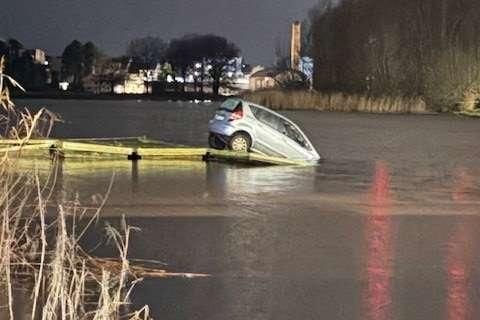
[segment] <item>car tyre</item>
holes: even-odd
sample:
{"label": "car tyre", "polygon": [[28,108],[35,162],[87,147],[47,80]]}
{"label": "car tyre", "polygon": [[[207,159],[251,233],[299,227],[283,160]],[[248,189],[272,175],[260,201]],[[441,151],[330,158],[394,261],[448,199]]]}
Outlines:
{"label": "car tyre", "polygon": [[209,146],[214,149],[221,150],[225,149],[226,145],[224,141],[221,140],[218,136],[214,134],[210,134],[209,136],[208,143],[209,141]]}
{"label": "car tyre", "polygon": [[250,137],[247,133],[239,132],[234,134],[231,138],[229,142],[229,149],[236,152],[249,152],[250,150],[251,144],[252,142]]}

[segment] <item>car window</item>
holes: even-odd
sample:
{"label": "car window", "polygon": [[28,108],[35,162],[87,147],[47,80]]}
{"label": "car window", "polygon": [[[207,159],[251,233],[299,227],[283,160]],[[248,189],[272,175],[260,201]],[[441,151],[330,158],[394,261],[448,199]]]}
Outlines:
{"label": "car window", "polygon": [[309,150],[311,149],[309,143],[305,139],[302,133],[291,123],[284,119],[279,117],[272,113],[260,108],[254,106],[250,106],[250,108],[255,117],[260,121],[278,131],[297,143],[304,148]]}
{"label": "car window", "polygon": [[229,99],[220,105],[219,110],[223,110],[231,112],[232,111],[236,109],[237,107],[242,105],[241,101],[234,99]]}
{"label": "car window", "polygon": [[265,124],[282,133],[284,133],[285,130],[282,121],[282,119],[278,117],[274,114],[265,110],[251,106],[250,107],[250,108],[255,117],[261,122]]}
{"label": "car window", "polygon": [[289,138],[296,142],[301,146],[306,149],[310,149],[310,147],[308,143],[305,139],[302,133],[292,124],[288,122],[284,121],[285,133]]}

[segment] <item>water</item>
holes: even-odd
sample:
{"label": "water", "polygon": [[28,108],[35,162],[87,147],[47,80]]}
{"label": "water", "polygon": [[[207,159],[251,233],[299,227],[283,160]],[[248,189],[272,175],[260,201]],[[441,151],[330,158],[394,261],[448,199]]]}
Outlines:
{"label": "water", "polygon": [[[130,223],[143,230],[133,235],[131,257],[165,261],[171,270],[213,274],[209,279],[147,280],[137,287],[134,296],[135,305],[150,304],[156,318],[167,319],[471,319],[478,317],[480,262],[477,254],[480,242],[480,121],[445,115],[430,116],[344,114],[308,112],[284,112],[303,128],[326,161],[321,166],[308,168],[286,167],[249,168],[214,163],[204,163],[140,161],[137,165],[126,161],[85,162],[65,161],[59,171],[59,189],[70,197],[78,194],[84,204],[92,204],[91,195],[105,192],[114,173],[114,185],[102,215],[107,220],[116,222],[123,213]],[[172,142],[198,146],[206,144],[208,120],[216,106],[172,102],[27,100],[19,102],[34,106],[45,105],[62,115],[66,122],[56,128],[54,135],[64,137],[115,137],[143,135]],[[38,162],[45,172],[51,170],[49,162]],[[87,243],[97,236],[90,233]]]}

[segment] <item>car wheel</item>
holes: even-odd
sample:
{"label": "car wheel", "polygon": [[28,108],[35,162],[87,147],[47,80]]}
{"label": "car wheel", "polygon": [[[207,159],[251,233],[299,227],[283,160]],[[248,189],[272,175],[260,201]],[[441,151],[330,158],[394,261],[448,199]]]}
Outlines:
{"label": "car wheel", "polygon": [[224,141],[221,140],[218,136],[214,134],[210,134],[208,139],[209,145],[211,148],[221,150],[225,149],[226,145]]}
{"label": "car wheel", "polygon": [[240,132],[233,135],[229,142],[229,146],[230,150],[237,152],[248,152],[250,151],[251,143],[251,139],[249,135],[245,133]]}

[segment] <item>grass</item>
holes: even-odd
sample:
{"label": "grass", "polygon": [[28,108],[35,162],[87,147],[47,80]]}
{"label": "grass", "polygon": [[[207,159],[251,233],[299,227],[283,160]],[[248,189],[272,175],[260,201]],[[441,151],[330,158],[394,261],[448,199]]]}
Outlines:
{"label": "grass", "polygon": [[[170,273],[165,270],[132,265],[128,258],[128,250],[131,233],[135,230],[124,221],[120,231],[107,225],[106,232],[118,250],[118,256],[110,259],[94,257],[86,253],[81,246],[80,242],[87,229],[97,221],[106,197],[92,213],[75,201],[52,201],[56,178],[55,172],[42,181],[36,170],[19,170],[21,151],[12,154],[4,153],[0,158],[0,280],[7,302],[4,307],[8,312],[10,319],[14,319],[16,305],[13,292],[20,286],[31,299],[31,319],[54,320],[63,320],[92,319],[96,320],[119,319],[150,319],[148,305],[136,311],[129,311],[128,307],[132,290],[136,283],[145,277],[200,276],[205,275]],[[0,61],[0,138],[16,139],[20,146],[27,144],[30,139],[47,136],[58,117],[44,109],[32,114],[27,110],[19,112],[10,98],[7,84],[21,88],[19,84],[3,73],[4,63],[3,57]],[[57,208],[47,214],[47,208]]]}
{"label": "grass", "polygon": [[292,91],[267,90],[261,91],[251,92],[244,94],[243,98],[250,101],[278,110],[313,110],[324,111],[347,112],[387,113],[410,113],[421,114],[429,112],[426,103],[420,98],[392,97],[371,97],[364,95],[337,93],[322,93],[314,91]]}

